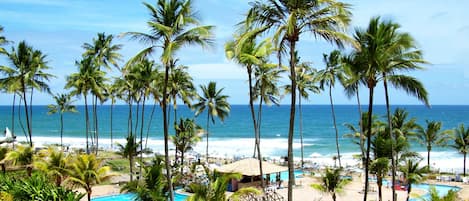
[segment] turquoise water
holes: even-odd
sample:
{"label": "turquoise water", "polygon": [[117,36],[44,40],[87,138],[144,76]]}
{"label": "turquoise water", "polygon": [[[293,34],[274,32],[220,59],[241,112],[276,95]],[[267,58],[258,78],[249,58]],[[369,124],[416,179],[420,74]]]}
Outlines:
{"label": "turquoise water", "polygon": [[[438,185],[420,184],[416,184],[412,185],[412,188],[416,188],[426,190],[427,192],[429,191],[431,186],[434,186],[440,197],[443,196],[444,196],[451,190],[455,191],[459,191],[461,188],[454,186],[442,185]],[[429,194],[428,193],[424,195],[423,198],[430,198]],[[418,199],[409,199],[412,201],[416,201],[420,199]]]}
{"label": "turquoise water", "polygon": [[[127,193],[125,194],[121,194],[117,195],[107,196],[97,198],[93,198],[92,201],[133,201],[135,197],[135,194],[131,193]],[[188,196],[182,194],[176,193],[175,196],[175,201],[182,201],[186,200]]]}
{"label": "turquoise water", "polygon": [[[288,175],[288,171],[285,171],[280,173],[280,177],[282,181],[287,181],[289,179]],[[298,177],[303,174],[303,171],[301,170],[295,170],[294,173],[295,177]],[[276,174],[271,174],[270,178],[271,182],[275,182],[276,178]]]}
{"label": "turquoise water", "polygon": [[[242,157],[251,157],[254,149],[253,129],[248,105],[233,105],[229,116],[221,123],[217,118],[215,124],[210,125],[210,149],[211,155],[224,156],[236,155]],[[335,153],[335,136],[330,109],[330,105],[304,105],[303,110],[303,128],[305,157],[310,157],[330,160]],[[271,156],[278,157],[287,155],[287,140],[289,116],[289,105],[263,107],[261,148],[264,156]],[[423,124],[427,120],[443,121],[443,129],[451,129],[462,123],[468,123],[469,111],[469,106],[450,106],[438,105],[431,108],[413,105],[404,105],[402,106],[392,106],[406,109],[409,113],[409,118],[416,118],[417,122]],[[33,116],[32,120],[33,140],[36,144],[60,143],[59,115],[47,115],[47,106],[33,106]],[[84,106],[78,106],[78,113],[64,113],[64,143],[72,147],[85,147],[85,135]],[[124,105],[114,106],[113,113],[113,145],[117,141],[123,144],[127,131],[128,107]],[[98,129],[100,138],[99,145],[103,148],[109,148],[111,144],[110,137],[110,112],[111,106],[107,105],[98,106]],[[339,137],[351,132],[343,125],[347,123],[358,123],[357,107],[353,105],[336,105],[336,112]],[[149,140],[148,145],[156,152],[161,152],[163,144],[161,109],[157,106],[149,131]],[[9,127],[18,136],[18,140],[24,140],[24,134],[18,121],[18,115],[15,116],[14,130],[11,125],[11,106],[0,106],[0,127]],[[463,158],[456,151],[450,148],[443,148],[435,147],[431,159],[436,162],[450,158]],[[352,155],[358,152],[357,146],[348,138],[340,137],[341,154],[353,162]],[[194,112],[184,106],[178,106],[178,117],[194,118]],[[294,144],[294,157],[300,157],[299,125],[297,123]],[[380,118],[384,120],[385,114],[385,106],[377,105],[374,109],[374,113]],[[146,132],[150,120],[151,106],[147,104],[144,123]],[[205,127],[206,123],[206,115],[202,114],[195,119],[200,126]],[[197,143],[195,151],[205,154],[205,141]],[[414,143],[411,147],[413,151],[425,152],[425,148]],[[76,104],[82,104],[83,100],[78,100]],[[136,106],[132,109],[135,113]],[[175,133],[171,128],[170,133]],[[175,116],[171,111],[171,117]],[[23,112],[20,118],[24,118]],[[363,110],[367,109],[363,105]]]}

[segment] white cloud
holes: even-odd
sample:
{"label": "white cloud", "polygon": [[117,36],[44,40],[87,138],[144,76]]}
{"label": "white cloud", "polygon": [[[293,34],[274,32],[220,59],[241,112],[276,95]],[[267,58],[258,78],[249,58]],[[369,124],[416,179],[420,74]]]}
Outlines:
{"label": "white cloud", "polygon": [[188,65],[189,67],[189,73],[191,74],[194,79],[205,79],[209,80],[210,79],[242,79],[246,78],[247,79],[246,73],[242,67],[235,64],[229,63],[210,63],[208,64],[198,64]]}

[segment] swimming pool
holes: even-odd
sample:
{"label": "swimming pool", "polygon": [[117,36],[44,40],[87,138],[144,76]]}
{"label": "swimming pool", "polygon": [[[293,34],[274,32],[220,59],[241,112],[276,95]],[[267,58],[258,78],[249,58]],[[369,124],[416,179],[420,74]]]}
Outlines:
{"label": "swimming pool", "polygon": [[[133,201],[135,197],[135,194],[133,193],[124,193],[126,194],[113,195],[109,196],[105,196],[91,199],[93,201]],[[186,200],[188,196],[183,194],[175,193],[175,201],[182,201]]]}
{"label": "swimming pool", "polygon": [[[287,181],[289,179],[288,175],[288,171],[285,171],[280,173],[280,177],[282,181]],[[295,170],[294,172],[295,178],[301,177],[299,176],[303,174],[303,171],[301,170]],[[270,179],[273,182],[275,182],[276,178],[276,174],[274,173],[275,174],[271,174]],[[266,176],[263,177],[266,178]]]}
{"label": "swimming pool", "polygon": [[[412,188],[422,189],[426,191],[427,192],[429,191],[431,186],[434,186],[439,196],[444,196],[451,190],[455,191],[459,191],[461,188],[456,186],[440,185],[421,184],[414,184],[413,183]],[[427,193],[420,198],[430,198],[430,197],[429,193]],[[414,199],[409,199],[412,201],[416,201],[421,199],[412,198]]]}

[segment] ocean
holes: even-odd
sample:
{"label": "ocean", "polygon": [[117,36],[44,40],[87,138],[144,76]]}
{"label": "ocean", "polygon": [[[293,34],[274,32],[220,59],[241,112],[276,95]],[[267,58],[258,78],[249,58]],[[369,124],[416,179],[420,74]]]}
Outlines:
{"label": "ocean", "polygon": [[[217,118],[215,124],[210,124],[209,152],[212,156],[225,157],[245,157],[252,156],[254,151],[254,141],[251,116],[248,105],[232,105],[230,115],[222,122]],[[303,114],[304,157],[309,160],[322,164],[333,164],[332,157],[336,154],[335,133],[332,121],[330,105],[303,105]],[[287,142],[289,115],[289,105],[265,106],[263,110],[261,134],[261,148],[264,156],[279,158],[287,155]],[[409,112],[409,118],[416,118],[420,125],[425,126],[425,120],[434,120],[443,122],[443,129],[452,129],[463,123],[469,127],[469,106],[455,106],[437,105],[430,108],[419,105],[399,105],[391,108],[402,108]],[[36,146],[44,146],[48,144],[60,143],[60,127],[59,114],[47,115],[47,106],[33,106],[33,141]],[[359,152],[358,146],[342,135],[352,132],[343,125],[347,123],[358,124],[358,111],[356,105],[336,105],[335,109],[340,139],[340,146],[343,164],[350,165],[358,162],[351,157]],[[85,148],[85,129],[84,106],[77,106],[79,113],[64,113],[64,144],[73,148]],[[462,168],[463,164],[462,155],[456,152],[454,148],[448,147],[435,147],[432,152],[431,165],[450,171],[455,171]],[[127,131],[128,105],[116,105],[113,110],[113,142],[125,143]],[[149,137],[148,146],[158,153],[163,153],[163,134],[161,109],[156,107],[149,131]],[[99,139],[100,147],[109,149],[111,144],[110,135],[110,118],[110,105],[98,106]],[[204,128],[206,127],[206,113],[202,113],[198,117],[194,117],[194,112],[184,106],[177,106],[177,117],[196,118],[197,123]],[[12,128],[11,123],[11,106],[0,106],[0,126]],[[294,148],[294,155],[297,160],[300,156],[299,119],[297,115],[296,122]],[[24,141],[25,137],[17,118],[24,118],[24,112],[21,117],[15,116],[15,123],[14,132],[18,137],[18,141]],[[426,148],[413,141],[411,149],[422,154],[425,158],[422,162],[426,164]],[[373,112],[384,121],[386,112],[384,105],[376,105]],[[146,135],[151,112],[153,105],[146,105],[145,118],[144,122]],[[205,153],[205,137],[195,148],[196,152]],[[171,108],[171,123],[174,115]],[[367,110],[367,106],[362,106],[363,111]],[[90,114],[90,123],[92,123],[91,112]],[[169,133],[175,133],[171,128]]]}

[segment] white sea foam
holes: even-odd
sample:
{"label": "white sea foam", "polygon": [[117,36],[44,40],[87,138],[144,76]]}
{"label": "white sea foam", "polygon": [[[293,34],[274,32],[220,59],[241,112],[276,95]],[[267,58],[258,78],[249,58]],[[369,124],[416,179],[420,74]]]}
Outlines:
{"label": "white sea foam", "polygon": [[[253,155],[254,151],[254,138],[214,138],[209,140],[209,154],[214,157],[223,157],[227,158],[238,157],[248,157]],[[446,151],[431,151],[431,164],[432,168],[443,172],[461,173],[463,168],[463,156],[455,151],[450,150]],[[281,160],[281,157],[286,156],[288,146],[287,139],[278,138],[272,139],[261,139],[261,149],[263,156]],[[335,150],[328,153],[321,153],[315,152],[305,154],[305,160],[320,165],[332,166],[335,162],[332,157],[336,155]],[[71,137],[63,137],[63,144],[72,148],[86,148],[86,138]],[[43,147],[52,144],[60,144],[60,138],[54,137],[32,137],[36,147]],[[343,166],[351,166],[358,165],[359,161],[352,156],[360,153],[357,152],[341,152],[341,161]],[[164,153],[164,141],[161,139],[148,139],[148,147],[152,149],[155,153]],[[204,137],[193,150],[199,153],[205,155],[206,142]],[[107,150],[111,148],[111,140],[108,138],[99,139],[99,147]],[[427,152],[419,152],[423,159],[420,165],[426,165]],[[294,150],[299,150],[301,145],[297,139],[293,144]],[[125,144],[125,139],[120,138],[118,139],[113,139],[113,143]],[[25,141],[25,136],[18,136],[17,141]],[[298,153],[294,158],[297,162],[301,159]],[[174,146],[170,142],[170,149],[174,151]],[[304,145],[309,145],[314,147],[314,144],[308,143]],[[117,150],[117,145],[112,147]],[[315,140],[307,140],[310,142]]]}

